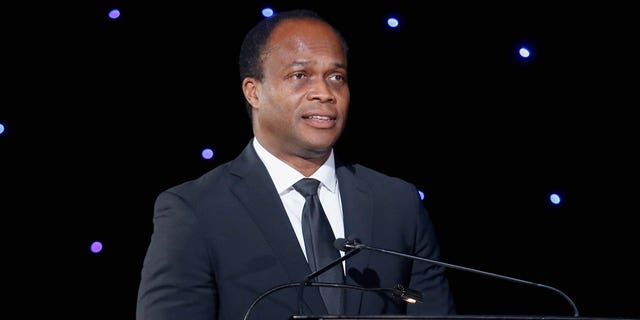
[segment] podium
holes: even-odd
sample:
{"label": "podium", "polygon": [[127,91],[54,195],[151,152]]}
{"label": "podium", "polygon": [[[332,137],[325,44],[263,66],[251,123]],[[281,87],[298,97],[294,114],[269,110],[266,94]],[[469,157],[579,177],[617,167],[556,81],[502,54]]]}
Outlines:
{"label": "podium", "polygon": [[431,320],[640,320],[640,319],[628,318],[587,317],[555,316],[535,315],[467,315],[445,316],[419,316],[397,315],[354,316],[324,315],[295,315],[290,318],[290,320],[327,320],[331,319],[352,320],[372,320],[383,319],[408,320],[412,319]]}

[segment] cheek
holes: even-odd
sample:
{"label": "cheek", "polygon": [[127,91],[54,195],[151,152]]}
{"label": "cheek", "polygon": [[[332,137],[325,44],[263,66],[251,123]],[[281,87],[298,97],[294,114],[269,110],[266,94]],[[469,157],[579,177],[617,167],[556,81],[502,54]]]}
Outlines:
{"label": "cheek", "polygon": [[284,90],[280,90],[276,91],[271,93],[273,94],[269,97],[270,101],[270,104],[274,111],[283,115],[290,115],[296,112],[296,107],[299,101],[299,97],[294,93],[290,91]]}
{"label": "cheek", "polygon": [[278,86],[269,85],[271,86],[264,86],[261,95],[261,108],[266,109],[264,112],[271,113],[273,117],[280,117],[280,119],[271,119],[271,121],[290,122],[296,117],[297,108],[302,102],[305,96],[303,90],[300,90],[282,85]]}
{"label": "cheek", "polygon": [[290,90],[284,87],[278,86],[268,85],[270,86],[264,86],[261,91],[260,95],[265,104],[275,106],[279,106],[285,103],[289,98],[290,94]]}
{"label": "cheek", "polygon": [[290,102],[286,96],[268,96],[264,102],[261,109],[263,116],[267,118],[269,122],[277,126],[293,126],[290,123],[295,116],[296,111],[294,105]]}

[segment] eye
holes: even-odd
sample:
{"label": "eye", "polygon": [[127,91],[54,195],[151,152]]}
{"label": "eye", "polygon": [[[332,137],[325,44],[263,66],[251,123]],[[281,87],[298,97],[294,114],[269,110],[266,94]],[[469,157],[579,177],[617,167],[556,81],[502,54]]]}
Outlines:
{"label": "eye", "polygon": [[345,75],[341,74],[335,74],[331,76],[333,77],[332,78],[337,81],[343,82],[347,80],[346,79]]}
{"label": "eye", "polygon": [[296,79],[301,79],[305,77],[307,75],[303,72],[296,72],[292,74],[292,77]]}

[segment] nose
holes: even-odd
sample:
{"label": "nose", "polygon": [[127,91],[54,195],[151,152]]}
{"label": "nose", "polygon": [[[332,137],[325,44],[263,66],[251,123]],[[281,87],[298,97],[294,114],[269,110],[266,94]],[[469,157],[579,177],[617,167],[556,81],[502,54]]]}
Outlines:
{"label": "nose", "polygon": [[317,100],[324,103],[335,103],[336,99],[335,95],[330,85],[326,79],[318,79],[313,82],[311,86],[307,96],[309,100]]}

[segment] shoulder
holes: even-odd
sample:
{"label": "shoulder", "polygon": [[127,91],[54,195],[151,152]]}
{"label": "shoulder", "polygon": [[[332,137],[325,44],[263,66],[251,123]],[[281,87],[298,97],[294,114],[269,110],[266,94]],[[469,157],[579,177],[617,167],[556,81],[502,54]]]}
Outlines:
{"label": "shoulder", "polygon": [[391,175],[358,163],[354,163],[350,164],[342,164],[336,167],[339,176],[350,176],[361,185],[371,189],[389,192],[394,190],[398,190],[402,192],[412,192],[416,190],[416,186],[411,182],[399,177]]}
{"label": "shoulder", "polygon": [[195,197],[204,196],[209,196],[228,190],[228,186],[235,180],[247,175],[250,171],[255,169],[256,165],[260,163],[256,153],[250,142],[237,157],[229,161],[224,162],[195,178],[182,182],[167,189],[164,193],[175,193],[181,195],[191,195]]}
{"label": "shoulder", "polygon": [[183,181],[169,187],[162,192],[162,194],[174,194],[181,197],[195,199],[209,195],[210,195],[212,190],[218,191],[224,189],[219,187],[226,185],[225,182],[228,176],[229,167],[230,163],[224,163],[192,179]]}

